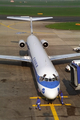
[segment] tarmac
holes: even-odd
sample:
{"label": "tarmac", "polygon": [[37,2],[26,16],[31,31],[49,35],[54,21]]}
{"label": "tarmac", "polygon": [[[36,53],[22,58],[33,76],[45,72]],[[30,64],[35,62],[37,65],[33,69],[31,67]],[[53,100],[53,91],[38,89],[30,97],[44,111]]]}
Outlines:
{"label": "tarmac", "polygon": [[[70,63],[74,58],[73,59],[61,60],[57,61],[53,61],[53,63],[59,74],[60,78],[61,89],[63,93],[64,97],[64,105],[61,105],[61,103],[58,97],[54,100],[51,102],[46,101],[46,99],[38,92],[38,88],[36,82],[32,67],[32,65],[23,62],[6,60],[1,59],[0,62],[0,120],[79,120],[80,118],[80,91],[75,91],[70,85],[71,77],[70,73],[66,72],[65,69],[66,65]],[[55,55],[64,54],[75,53],[72,49],[80,44],[80,31],[72,30],[59,30],[46,28],[45,25],[46,25],[52,22],[50,21],[40,21],[36,22],[33,22],[33,33],[40,39],[38,40],[44,39],[48,41],[49,45],[49,47],[45,49],[48,55]],[[22,56],[27,55],[27,47],[21,48],[19,46],[18,41],[22,39],[26,41],[27,38],[30,34],[30,23],[28,22],[9,20],[0,20],[0,55]],[[35,109],[36,99],[37,101],[37,96],[39,96],[41,100],[41,111]],[[79,56],[78,58],[75,59],[79,59]]]}

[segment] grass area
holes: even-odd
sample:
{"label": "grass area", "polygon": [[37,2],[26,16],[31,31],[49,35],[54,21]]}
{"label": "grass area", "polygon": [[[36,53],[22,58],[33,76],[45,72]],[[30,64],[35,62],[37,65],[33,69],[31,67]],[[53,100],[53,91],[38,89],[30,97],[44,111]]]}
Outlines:
{"label": "grass area", "polygon": [[[74,6],[78,5],[76,6],[80,5],[80,1],[64,1],[66,0],[62,1],[56,0],[55,1],[49,0],[32,0],[32,1],[30,0],[13,0],[16,2],[12,3],[11,4],[10,0],[2,1],[4,0],[0,1],[0,5],[25,5],[23,6],[28,5],[44,5],[45,7],[43,8],[37,7],[39,6],[35,7],[17,7],[7,6],[9,7],[5,6],[0,6],[0,15],[26,15],[33,16],[37,16],[37,13],[43,13],[43,16],[80,16],[80,7],[72,7],[66,8],[67,5],[68,6]],[[46,5],[48,6],[52,5],[57,6],[55,5],[61,6],[65,6],[65,7],[60,7],[62,8],[56,7],[58,8],[53,8],[49,7],[51,8],[46,8]],[[24,3],[23,1],[24,1],[26,2]]]}
{"label": "grass area", "polygon": [[56,29],[69,30],[80,30],[80,24],[79,26],[74,24],[76,24],[76,22],[68,22],[66,23],[57,23],[46,25],[47,28]]}
{"label": "grass area", "polygon": [[80,8],[49,8],[43,7],[45,8],[33,7],[35,8],[31,7],[0,7],[0,14],[3,15],[26,15],[33,16],[37,16],[37,13],[43,13],[43,16],[80,16]]}
{"label": "grass area", "polygon": [[49,5],[47,6],[51,5],[55,5],[53,6],[58,5],[59,5],[62,6],[60,5],[68,6],[66,5],[71,6],[75,5],[74,6],[76,5],[80,5],[80,1],[56,1],[44,0],[45,1],[32,0],[33,1],[25,0],[27,1],[23,0],[26,2],[24,3],[23,1],[19,0],[20,1],[14,1],[16,2],[12,3],[9,1],[0,1],[0,6],[2,3],[2,5],[6,4],[7,5],[46,5],[44,6]]}

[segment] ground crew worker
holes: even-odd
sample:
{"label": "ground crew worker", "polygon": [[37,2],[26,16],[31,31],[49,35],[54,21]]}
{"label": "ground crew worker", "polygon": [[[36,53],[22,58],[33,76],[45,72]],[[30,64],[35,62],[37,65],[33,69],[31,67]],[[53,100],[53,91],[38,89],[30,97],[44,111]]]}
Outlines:
{"label": "ground crew worker", "polygon": [[36,106],[37,105],[36,109],[39,108],[37,109],[41,110],[40,106],[41,102],[39,98],[37,98]]}
{"label": "ground crew worker", "polygon": [[64,105],[63,98],[63,94],[61,90],[59,94],[60,98],[61,104]]}

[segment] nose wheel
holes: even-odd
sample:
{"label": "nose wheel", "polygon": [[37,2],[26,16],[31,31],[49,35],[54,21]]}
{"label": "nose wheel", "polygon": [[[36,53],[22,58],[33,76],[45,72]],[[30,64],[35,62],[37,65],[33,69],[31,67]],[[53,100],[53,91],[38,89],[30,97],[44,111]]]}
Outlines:
{"label": "nose wheel", "polygon": [[45,98],[48,103],[48,104],[52,104],[55,99],[53,100],[52,100]]}

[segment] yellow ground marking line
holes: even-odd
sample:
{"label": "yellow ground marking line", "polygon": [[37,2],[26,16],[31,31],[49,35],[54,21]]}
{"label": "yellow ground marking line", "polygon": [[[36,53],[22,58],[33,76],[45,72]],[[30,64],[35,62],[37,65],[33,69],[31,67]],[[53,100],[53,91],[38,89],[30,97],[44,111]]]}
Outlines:
{"label": "yellow ground marking line", "polygon": [[18,30],[19,29],[11,28],[8,24],[8,26],[2,23],[0,23],[1,25],[14,30]]}
{"label": "yellow ground marking line", "polygon": [[20,30],[16,29],[9,26],[6,26],[7,28],[19,31],[22,31]]}
{"label": "yellow ground marking line", "polygon": [[[55,120],[59,120],[57,113],[54,106],[64,106],[61,104],[42,104],[39,106],[50,106],[54,119]],[[72,104],[63,104],[66,106],[70,106]],[[31,106],[36,107],[38,105],[33,105]]]}
{"label": "yellow ground marking line", "polygon": [[[65,106],[63,105],[67,106],[71,106],[71,104],[63,104],[65,105],[59,104],[42,104],[39,106],[52,106],[50,105],[59,106]],[[31,106],[35,107],[38,105],[35,104]]]}
{"label": "yellow ground marking line", "polygon": [[54,119],[55,120],[59,120],[57,113],[55,109],[54,104],[50,104],[50,106]]}
{"label": "yellow ground marking line", "polygon": [[[42,104],[39,106],[50,106],[54,119],[55,120],[59,120],[57,113],[54,106],[56,104]],[[32,105],[34,107],[37,105]]]}
{"label": "yellow ground marking line", "polygon": [[[48,104],[40,104],[40,106],[51,106]],[[38,105],[35,104],[31,106],[35,107]]]}
{"label": "yellow ground marking line", "polygon": [[[27,23],[25,22],[17,22],[19,23],[14,23],[7,26],[8,27],[11,29],[13,28],[11,27],[10,26],[23,23]],[[49,34],[53,34],[55,33],[51,33],[39,32],[34,32],[33,30],[33,33],[39,33],[43,34],[41,33]],[[30,31],[26,31],[29,32],[30,34]],[[19,30],[18,28],[17,30]]]}
{"label": "yellow ground marking line", "polygon": [[[27,23],[25,22],[19,22],[17,23],[16,23],[8,25],[8,26],[2,23],[0,23],[1,25],[13,30],[21,31],[23,32],[32,33],[29,31],[28,31],[17,29],[10,27],[10,26],[23,23]],[[54,34],[56,33],[54,33],[42,32],[33,32],[34,33],[47,34],[51,34],[49,35]]]}
{"label": "yellow ground marking line", "polygon": [[54,106],[71,106],[71,104],[63,104],[65,105],[59,104],[54,104]]}
{"label": "yellow ground marking line", "polygon": [[[30,97],[30,99],[34,99],[41,98],[46,98],[44,97],[40,97],[36,96],[38,97]],[[68,96],[63,96],[63,98],[68,98]],[[56,97],[59,98],[59,96]]]}
{"label": "yellow ground marking line", "polygon": [[30,33],[30,31],[28,31],[17,29],[10,27],[11,26],[18,24],[25,23],[27,22],[16,22],[18,23],[14,23],[7,26],[9,28],[15,30],[22,31]]}
{"label": "yellow ground marking line", "polygon": [[36,13],[39,15],[43,15],[43,13]]}
{"label": "yellow ground marking line", "polygon": [[1,23],[0,22],[1,25],[7,27],[5,24]]}
{"label": "yellow ground marking line", "polygon": [[24,32],[22,31],[26,32],[29,32],[30,34],[30,31],[26,31],[18,29],[17,29],[10,27],[10,26],[18,24],[21,24],[21,21],[20,23],[16,23],[8,25],[6,25],[2,23],[0,23],[1,25],[13,30],[21,31]]}
{"label": "yellow ground marking line", "polygon": [[[71,106],[71,104],[63,104],[65,105],[59,104],[54,104],[48,103],[50,104],[42,104],[39,106],[49,106],[51,109],[54,119],[55,120],[59,120],[57,113],[54,106]],[[30,99],[45,98],[46,97],[40,97],[36,96],[38,97],[30,97]],[[63,96],[64,98],[68,98],[68,96]],[[34,104],[35,105],[31,105],[34,107],[38,106]],[[59,98],[59,96],[56,97]]]}
{"label": "yellow ground marking line", "polygon": [[35,99],[40,98],[38,99],[44,98],[46,97],[40,97],[36,96],[38,97],[30,97],[30,99]]}
{"label": "yellow ground marking line", "polygon": [[[68,98],[68,96],[63,96],[63,98]],[[56,97],[59,98],[59,96]]]}
{"label": "yellow ground marking line", "polygon": [[79,23],[74,24],[80,26],[80,23]]}

